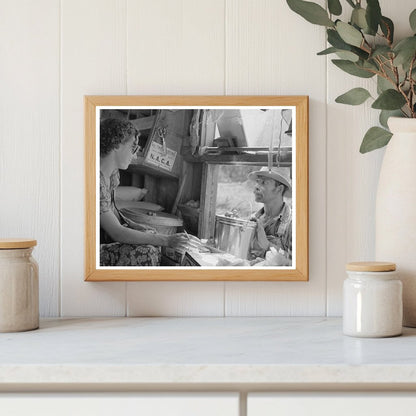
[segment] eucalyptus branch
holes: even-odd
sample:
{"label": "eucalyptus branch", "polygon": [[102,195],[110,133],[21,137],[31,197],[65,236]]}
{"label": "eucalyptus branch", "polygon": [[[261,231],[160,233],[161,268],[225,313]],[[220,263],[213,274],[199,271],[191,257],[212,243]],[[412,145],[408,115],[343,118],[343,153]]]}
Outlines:
{"label": "eucalyptus branch", "polygon": [[393,57],[391,56],[387,57],[383,55],[379,55],[380,61],[383,58],[386,60],[382,61],[383,65],[388,64],[390,65],[390,69],[393,70],[393,68],[391,64],[391,59],[393,59]]}
{"label": "eucalyptus branch", "polygon": [[408,95],[402,88],[404,84],[404,81],[398,85],[397,89],[402,95],[406,101],[406,104],[409,108],[411,117],[413,117],[414,113],[413,111],[412,104],[411,100],[410,100]]}
{"label": "eucalyptus branch", "polygon": [[394,74],[396,78],[396,85],[398,88],[399,84],[399,73],[397,68],[394,64],[393,59],[394,61],[394,58],[390,58],[391,67],[392,71]]}
{"label": "eucalyptus branch", "polygon": [[398,77],[398,70],[396,66],[394,64],[394,55],[390,53],[389,58],[386,58],[385,65],[388,65],[389,68],[391,72],[393,72],[396,76],[396,72]]}
{"label": "eucalyptus branch", "polygon": [[381,76],[388,81],[396,88],[397,86],[396,82],[387,74],[384,68],[384,67],[386,64],[390,64],[389,67],[389,68],[392,72],[394,71],[394,67],[392,67],[389,60],[387,59],[383,62],[381,58],[382,58],[382,55],[377,56],[379,57],[373,58],[379,63],[381,71],[382,71],[382,75],[379,76]]}
{"label": "eucalyptus branch", "polygon": [[409,83],[412,82],[412,73],[416,57],[416,55],[414,58],[413,56],[411,63],[410,61],[410,66],[408,71],[406,72],[405,76],[405,80],[409,82]]}
{"label": "eucalyptus branch", "polygon": [[368,50],[361,48],[362,49],[369,53],[370,55],[373,48],[369,43],[365,37],[366,36],[362,35],[363,37],[363,41],[364,41],[362,45],[362,46],[367,45],[369,49],[370,50]]}
{"label": "eucalyptus branch", "polygon": [[[332,47],[324,51],[319,55],[342,51],[348,52],[340,59],[333,60],[334,64],[346,73],[361,78],[371,78],[377,76],[378,95],[372,105],[374,109],[382,110],[380,121],[383,127],[375,126],[370,128],[364,137],[360,151],[364,153],[384,146],[391,137],[386,124],[386,118],[391,110],[404,116],[416,118],[416,77],[412,73],[416,67],[416,43],[412,37],[407,37],[393,41],[394,31],[394,25],[390,18],[382,14],[378,0],[327,0],[331,15],[314,0],[285,0],[290,8],[310,23],[325,26],[328,34],[328,40]],[[366,88],[358,87],[350,90],[336,98],[336,102],[351,105],[361,105],[372,96]],[[350,18],[342,18],[342,1],[352,6]],[[416,10],[413,10],[409,18],[410,25],[414,32],[416,25]],[[335,11],[337,21],[336,25],[332,20]],[[410,67],[406,72],[409,64],[409,55],[411,60]]]}
{"label": "eucalyptus branch", "polygon": [[[416,105],[416,100],[415,100],[416,94],[416,85],[415,81],[412,76],[410,79],[410,89],[412,93],[412,107],[413,109],[413,105]],[[415,113],[413,117],[416,117],[416,115]],[[413,101],[415,101],[415,102],[414,104]]]}
{"label": "eucalyptus branch", "polygon": [[[390,40],[391,31],[389,26],[386,23],[387,31],[387,35],[385,35],[382,31],[381,33],[377,32],[375,36],[378,36],[385,39],[386,40],[389,47],[392,47],[393,44],[392,43]],[[383,21],[379,23],[381,25]],[[380,27],[381,29],[381,26]]]}
{"label": "eucalyptus branch", "polygon": [[413,105],[413,100],[415,92],[414,87],[415,87],[414,82],[414,80],[412,74],[414,66],[416,59],[416,55],[415,53],[411,62],[409,70],[409,84],[410,82],[409,97],[411,114],[412,118],[416,117]]}
{"label": "eucalyptus branch", "polygon": [[384,77],[388,78],[387,77],[387,75],[384,68],[384,65],[381,59],[381,56],[380,55],[378,56],[374,58],[373,58],[378,64]]}

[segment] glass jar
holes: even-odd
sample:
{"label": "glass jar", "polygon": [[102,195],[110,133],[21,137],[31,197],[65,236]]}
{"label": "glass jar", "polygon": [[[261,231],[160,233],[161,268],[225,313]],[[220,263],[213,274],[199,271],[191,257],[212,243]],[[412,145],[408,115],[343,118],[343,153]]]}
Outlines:
{"label": "glass jar", "polygon": [[395,264],[382,262],[360,262],[358,263],[350,263],[346,266],[348,277],[344,282],[343,291],[343,331],[345,335],[360,337],[388,337],[400,335],[402,331],[402,318],[403,314],[402,297],[402,284],[397,275]]}
{"label": "glass jar", "polygon": [[0,332],[14,332],[32,330],[39,327],[39,292],[38,265],[31,255],[33,248],[36,244],[36,240],[9,239],[7,240],[0,240]]}

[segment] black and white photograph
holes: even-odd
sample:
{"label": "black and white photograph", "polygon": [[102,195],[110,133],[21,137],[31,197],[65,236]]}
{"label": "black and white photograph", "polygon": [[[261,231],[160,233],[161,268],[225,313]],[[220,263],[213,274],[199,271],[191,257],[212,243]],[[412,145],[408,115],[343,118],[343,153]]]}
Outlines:
{"label": "black and white photograph", "polygon": [[96,106],[96,257],[97,269],[200,267],[205,268],[261,268],[294,269],[296,265],[296,143],[293,139],[296,134],[296,106],[232,107]]}

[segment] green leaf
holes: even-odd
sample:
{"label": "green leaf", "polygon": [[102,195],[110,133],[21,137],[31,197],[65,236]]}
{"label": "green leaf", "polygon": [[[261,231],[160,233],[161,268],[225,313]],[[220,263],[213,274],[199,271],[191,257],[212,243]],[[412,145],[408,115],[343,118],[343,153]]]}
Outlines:
{"label": "green leaf", "polygon": [[372,73],[361,68],[355,63],[351,62],[347,60],[332,60],[333,63],[338,67],[344,71],[354,76],[355,76],[363,78],[370,78],[376,75]]}
{"label": "green leaf", "polygon": [[386,130],[379,127],[371,127],[366,133],[361,144],[360,149],[360,153],[364,154],[373,150],[386,146],[392,137],[392,133]]}
{"label": "green leaf", "polygon": [[386,46],[377,46],[372,52],[371,57],[383,56],[387,58],[389,58],[389,53],[392,53],[392,49],[390,47]]}
{"label": "green leaf", "polygon": [[393,89],[387,89],[381,93],[377,99],[376,99],[372,105],[372,108],[384,110],[394,110],[399,109],[405,105],[406,101],[403,95],[397,91]]}
{"label": "green leaf", "polygon": [[326,49],[317,53],[317,55],[326,55],[337,52],[339,50],[333,47],[330,47]]}
{"label": "green leaf", "polygon": [[377,90],[378,94],[381,94],[382,92],[392,88],[392,83],[385,78],[378,76],[377,77]]}
{"label": "green leaf", "polygon": [[369,61],[364,60],[362,63],[362,68],[366,69],[370,69],[374,71],[379,71],[379,67],[377,63]]}
{"label": "green leaf", "polygon": [[415,49],[414,47],[416,44],[416,36],[410,36],[403,39],[399,42],[397,43],[393,49],[396,53],[397,53],[403,50],[411,48],[413,46],[412,50],[413,49]]}
{"label": "green leaf", "polygon": [[416,31],[416,9],[412,11],[409,17],[409,21],[411,28],[415,33]]}
{"label": "green leaf", "polygon": [[337,31],[333,29],[327,29],[327,37],[328,43],[329,43],[334,47],[338,49],[343,49],[347,50],[349,49],[348,45],[344,42]]}
{"label": "green leaf", "polygon": [[342,12],[342,8],[341,4],[339,0],[328,0],[328,8],[330,13],[334,15],[339,16]]}
{"label": "green leaf", "polygon": [[362,88],[355,88],[339,96],[334,100],[338,103],[340,103],[350,105],[359,105],[363,103],[370,97],[372,96],[370,94],[366,89]]}
{"label": "green leaf", "polygon": [[355,8],[352,13],[351,16],[351,23],[357,26],[365,31],[368,31],[368,26],[366,18],[366,11],[365,9],[360,7],[361,8]]}
{"label": "green leaf", "polygon": [[369,29],[370,34],[371,34],[375,35],[376,33],[382,17],[380,6],[378,0],[367,0],[366,18]]}
{"label": "green leaf", "polygon": [[343,50],[337,50],[336,55],[343,60],[347,60],[353,62],[358,62],[359,60],[359,56],[358,56],[352,52]]}
{"label": "green leaf", "polygon": [[394,51],[396,55],[394,59],[394,64],[398,66],[398,65],[402,65],[403,69],[406,71],[408,70],[411,62],[416,53],[416,36],[412,36],[404,39],[401,41],[394,47]]}
{"label": "green leaf", "polygon": [[383,33],[389,41],[391,43],[393,43],[394,33],[394,25],[391,19],[387,18],[389,17],[382,16],[381,18],[380,27]]}
{"label": "green leaf", "polygon": [[388,128],[388,126],[387,122],[390,117],[400,117],[402,116],[402,112],[399,110],[382,110],[380,113],[379,119],[380,123],[383,127]]}
{"label": "green leaf", "polygon": [[337,31],[333,29],[328,29],[327,32],[327,39],[330,44],[337,49],[350,51],[354,53],[358,56],[363,59],[368,59],[368,53],[354,46],[348,44],[342,39]]}
{"label": "green leaf", "polygon": [[317,53],[317,55],[326,55],[334,53],[336,53],[338,57],[345,60],[349,60],[353,62],[357,62],[359,60],[359,56],[358,56],[352,52],[344,50],[342,50],[332,47],[331,47]]}
{"label": "green leaf", "polygon": [[336,24],[336,29],[343,41],[347,43],[348,44],[358,47],[360,47],[363,41],[363,37],[360,31],[356,29],[351,25],[343,22],[339,20]]}
{"label": "green leaf", "polygon": [[360,56],[361,59],[365,61],[368,60],[369,56],[369,53],[361,49],[351,45],[350,46],[349,44],[350,48],[349,50],[359,56]]}
{"label": "green leaf", "polygon": [[315,3],[301,0],[286,0],[288,5],[293,11],[301,16],[306,20],[311,23],[319,25],[332,27],[334,24],[329,18],[327,11],[319,5]]}

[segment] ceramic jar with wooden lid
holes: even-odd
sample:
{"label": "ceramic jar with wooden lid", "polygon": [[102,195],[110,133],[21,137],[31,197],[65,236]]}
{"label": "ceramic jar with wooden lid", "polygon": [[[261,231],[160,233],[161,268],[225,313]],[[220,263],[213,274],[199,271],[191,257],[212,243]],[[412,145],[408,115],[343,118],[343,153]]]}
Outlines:
{"label": "ceramic jar with wooden lid", "polygon": [[402,303],[402,283],[398,278],[395,264],[384,262],[359,262],[347,264],[346,268],[348,277],[344,282],[343,291],[343,334],[358,337],[388,337],[400,335],[402,331],[403,308]]}
{"label": "ceramic jar with wooden lid", "polygon": [[38,265],[31,255],[34,246],[36,246],[36,240],[20,239],[0,239],[0,332],[14,332],[32,330],[39,327],[39,292]]}

